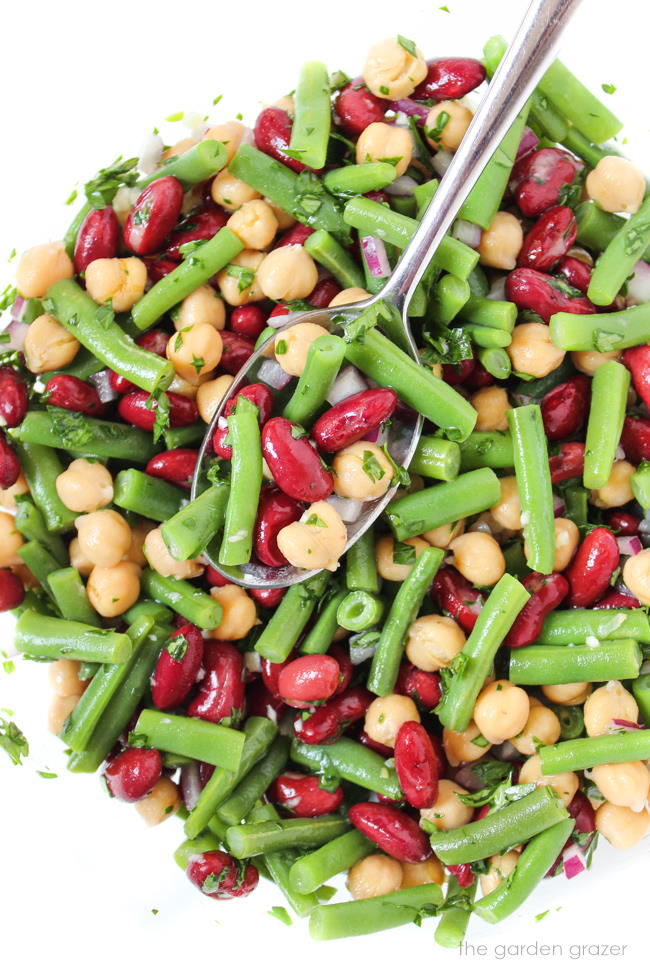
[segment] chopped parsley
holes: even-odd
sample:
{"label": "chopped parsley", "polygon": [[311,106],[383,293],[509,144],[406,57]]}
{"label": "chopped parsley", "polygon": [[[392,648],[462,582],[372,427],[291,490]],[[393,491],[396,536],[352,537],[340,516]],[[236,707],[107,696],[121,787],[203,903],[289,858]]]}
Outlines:
{"label": "chopped parsley", "polygon": [[154,443],[158,441],[170,424],[170,402],[166,393],[154,390],[147,399],[145,405],[146,408],[154,411],[155,415],[153,430],[153,437]]}
{"label": "chopped parsley", "polygon": [[63,445],[66,449],[76,449],[85,445],[93,437],[93,432],[85,415],[79,412],[74,412],[61,408],[48,406],[47,411],[50,417],[53,433],[60,438]]}
{"label": "chopped parsley", "polygon": [[284,339],[281,339],[275,343],[275,353],[278,355],[283,355],[287,353],[288,348],[287,343]]}
{"label": "chopped parsley", "polygon": [[181,662],[184,658],[189,647],[189,643],[186,637],[181,634],[179,634],[168,641],[164,648],[168,655],[176,662]]}
{"label": "chopped parsley", "polygon": [[328,527],[327,523],[320,518],[314,513],[313,513],[306,519],[305,524],[307,525],[320,527],[324,528]]}
{"label": "chopped parsley", "polygon": [[617,86],[610,83],[602,83],[601,87],[604,92],[608,94],[614,94],[617,90]]}
{"label": "chopped parsley", "polygon": [[393,563],[400,565],[411,565],[415,564],[416,558],[416,550],[415,546],[404,542],[394,541],[393,546]]}
{"label": "chopped parsley", "polygon": [[443,132],[451,117],[449,113],[445,111],[441,111],[436,118],[435,123],[435,127],[432,129],[425,129],[425,134],[427,138],[436,143],[440,141]]}
{"label": "chopped parsley", "polygon": [[238,291],[241,293],[250,288],[253,283],[255,276],[255,269],[235,264],[227,264],[225,268],[227,275],[237,279],[238,283]]}
{"label": "chopped parsley", "polygon": [[385,477],[386,473],[373,452],[369,450],[364,450],[362,460],[362,470],[373,484],[381,480]]}
{"label": "chopped parsley", "polygon": [[29,745],[25,736],[15,723],[0,717],[0,746],[8,755],[14,765],[22,765],[22,758],[27,757],[29,753]]}
{"label": "chopped parsley", "polygon": [[137,182],[139,175],[137,168],[138,159],[134,157],[124,161],[120,155],[114,162],[107,167],[99,170],[96,176],[85,184],[84,191],[88,202],[95,208],[102,208],[107,204],[111,203],[117,191],[121,185],[132,186]]}
{"label": "chopped parsley", "polygon": [[401,35],[397,35],[397,40],[400,46],[409,53],[413,58],[417,57],[417,50],[414,41],[408,39]]}

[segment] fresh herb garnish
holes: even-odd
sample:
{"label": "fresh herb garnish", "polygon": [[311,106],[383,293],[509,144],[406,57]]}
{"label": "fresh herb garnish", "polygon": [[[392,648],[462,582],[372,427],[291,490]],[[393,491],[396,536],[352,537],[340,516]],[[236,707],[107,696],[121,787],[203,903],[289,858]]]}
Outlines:
{"label": "fresh herb garnish", "polygon": [[0,746],[8,755],[14,765],[22,765],[22,758],[29,756],[29,745],[25,736],[15,723],[0,717]]}

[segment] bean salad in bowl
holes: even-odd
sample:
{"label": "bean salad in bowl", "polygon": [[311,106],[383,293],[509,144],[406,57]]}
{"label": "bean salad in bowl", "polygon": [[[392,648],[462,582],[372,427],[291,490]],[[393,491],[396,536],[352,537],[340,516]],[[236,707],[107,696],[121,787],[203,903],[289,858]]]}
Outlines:
{"label": "bean salad in bowl", "polygon": [[[118,159],[85,184],[85,201],[61,240],[28,249],[2,299],[9,320],[0,354],[0,608],[15,615],[15,653],[49,665],[53,693],[48,725],[67,751],[70,772],[99,774],[111,798],[132,804],[150,826],[177,817],[176,862],[200,893],[219,900],[246,897],[267,877],[319,941],[371,933],[432,917],[438,944],[458,948],[474,913],[492,924],[511,916],[546,877],[574,877],[590,866],[599,836],[621,851],[642,842],[650,827],[650,427],[650,201],[643,172],[609,143],[622,128],[616,116],[558,60],[552,64],[464,203],[407,309],[420,357],[411,357],[394,328],[388,303],[372,305],[351,322],[335,310],[379,293],[416,230],[473,118],[473,106],[507,50],[500,36],[486,42],[483,58],[424,56],[413,40],[399,35],[374,44],[355,78],[312,61],[302,67],[294,94],[262,109],[251,130],[243,121],[212,121],[171,147],[155,135],[141,158]],[[305,573],[289,588],[246,588],[235,581],[248,563]],[[18,764],[29,749],[17,723],[0,718],[0,744]],[[392,446],[401,427],[424,422],[416,450],[404,465]],[[353,541],[351,525],[379,498],[387,505],[375,525]],[[333,331],[290,314],[332,308]],[[351,899],[333,902],[330,881],[344,874]]]}

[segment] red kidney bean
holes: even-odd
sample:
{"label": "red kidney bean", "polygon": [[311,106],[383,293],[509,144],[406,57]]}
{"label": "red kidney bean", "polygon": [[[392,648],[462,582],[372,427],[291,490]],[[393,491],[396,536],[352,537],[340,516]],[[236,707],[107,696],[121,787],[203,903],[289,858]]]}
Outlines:
{"label": "red kidney bean", "polygon": [[261,677],[264,684],[273,697],[279,699],[280,695],[278,684],[281,671],[286,664],[296,659],[296,651],[292,650],[285,663],[276,663],[264,658],[261,659]]}
{"label": "red kidney bean", "polygon": [[565,256],[574,243],[577,235],[577,223],[573,212],[568,206],[555,206],[546,211],[537,221],[525,236],[517,261],[518,267],[527,267],[547,272],[560,259]]}
{"label": "red kidney bean", "polygon": [[608,588],[601,599],[592,607],[596,609],[640,608],[641,604],[634,596],[619,592],[612,588]]}
{"label": "red kidney bean", "polygon": [[23,602],[25,592],[23,584],[19,577],[6,568],[0,568],[0,612],[8,611],[17,607]]}
{"label": "red kidney bean", "polygon": [[232,643],[211,639],[205,641],[204,659],[205,675],[200,684],[198,692],[187,708],[187,716],[200,718],[217,723],[226,723],[234,726],[238,725],[243,714],[245,702],[244,660],[242,655]]}
{"label": "red kidney bean", "polygon": [[191,484],[198,459],[198,450],[191,448],[176,448],[159,453],[149,460],[144,471],[150,476],[159,478],[183,488],[189,488]]}
{"label": "red kidney bean", "polygon": [[268,790],[268,796],[273,803],[281,806],[295,816],[311,818],[316,816],[334,813],[340,808],[344,798],[343,789],[339,786],[332,792],[326,790],[320,786],[320,778],[316,775],[305,775],[294,772],[286,772],[276,778]]}
{"label": "red kidney bean", "polygon": [[[273,398],[270,389],[262,383],[255,383],[243,387],[233,396],[228,399],[223,414],[224,418],[229,417],[234,411],[240,396],[244,397],[258,408],[258,419],[261,427],[265,424],[273,412]],[[213,448],[220,457],[230,460],[232,456],[232,447],[225,443],[228,432],[227,426],[217,426],[213,438]]]}
{"label": "red kidney bean", "polygon": [[236,859],[229,854],[222,851],[209,851],[190,857],[186,871],[189,880],[205,895],[215,899],[224,900],[248,896],[258,886],[259,874],[255,866]]}
{"label": "red kidney bean", "polygon": [[[295,736],[301,741],[307,744],[331,743],[339,738],[347,726],[363,718],[374,696],[363,687],[351,687],[331,698],[326,704],[319,706],[307,719],[297,718],[294,727]],[[386,754],[392,755],[390,748]]]}
{"label": "red kidney bean", "polygon": [[454,567],[445,567],[439,571],[434,579],[431,589],[431,595],[437,602],[442,610],[456,621],[466,633],[470,633],[483,606],[483,598],[478,590],[474,589]]}
{"label": "red kidney bean", "polygon": [[341,695],[344,691],[348,689],[354,674],[354,667],[350,659],[349,653],[342,644],[333,644],[328,651],[328,655],[335,659],[339,665],[340,670],[339,683],[337,689],[337,695]]}
{"label": "red kidney bean", "polygon": [[143,190],[129,213],[123,232],[125,245],[134,253],[139,255],[152,254],[159,250],[174,228],[181,211],[183,200],[183,189],[181,184],[174,176],[166,176],[152,182]]}
{"label": "red kidney bean", "polygon": [[414,820],[406,813],[380,803],[360,802],[350,807],[348,814],[351,823],[388,855],[402,862],[413,863],[421,862],[431,856],[431,847],[427,836]]}
{"label": "red kidney bean", "polygon": [[[166,348],[169,337],[167,333],[155,327],[139,337],[135,340],[136,344],[166,359]],[[134,391],[138,388],[132,383],[114,371],[109,370],[110,385],[117,392],[123,394]]]}
{"label": "red kidney bean", "polygon": [[339,686],[341,674],[339,664],[333,657],[323,654],[309,654],[283,665],[278,678],[278,695],[290,706],[299,708],[327,700],[334,695]]}
{"label": "red kidney bean", "polygon": [[277,607],[282,600],[285,594],[285,590],[281,589],[266,589],[252,588],[248,590],[251,597],[261,606],[266,609],[272,609]]}
{"label": "red kidney bean", "polygon": [[475,390],[494,384],[494,378],[485,368],[480,362],[475,362],[475,366],[465,381],[465,385],[470,389]]}
{"label": "red kidney bean", "polygon": [[515,164],[510,184],[518,206],[525,217],[535,217],[540,215],[551,207],[560,203],[563,189],[572,185],[582,165],[579,161],[564,151],[554,148],[543,148],[527,154]]}
{"label": "red kidney bean", "polygon": [[415,100],[421,100],[434,99],[439,101],[449,99],[457,99],[462,97],[475,89],[485,80],[486,74],[483,64],[476,59],[463,57],[443,57],[427,61],[427,76],[416,88],[411,97]]}
{"label": "red kidney bean", "polygon": [[573,607],[589,607],[598,600],[609,586],[611,577],[619,565],[620,556],[615,536],[608,528],[598,527],[587,535],[580,545],[572,562],[565,573],[570,585],[570,602]]}
{"label": "red kidney bean", "polygon": [[236,375],[244,365],[254,350],[254,344],[250,339],[246,337],[224,329],[220,333],[223,345],[220,363],[220,369],[228,374]]}
{"label": "red kidney bean", "polygon": [[227,224],[228,215],[221,207],[213,205],[189,214],[180,227],[171,236],[165,250],[165,256],[170,260],[178,262],[182,261],[184,257],[180,249],[183,245],[210,239]]}
{"label": "red kidney bean", "polygon": [[265,717],[277,722],[283,713],[287,710],[287,706],[281,700],[270,693],[261,680],[255,680],[247,686],[246,705],[247,715]]}
{"label": "red kidney bean", "polygon": [[131,747],[123,751],[110,761],[104,771],[103,775],[108,787],[109,793],[114,797],[126,802],[137,802],[146,796],[160,779],[162,772],[162,760],[160,752],[156,749]]}
{"label": "red kidney bean", "polygon": [[621,439],[621,445],[627,459],[634,464],[650,460],[650,420],[644,417],[637,417],[627,416],[624,421]]}
{"label": "red kidney bean", "polygon": [[152,285],[163,279],[168,274],[175,270],[178,266],[177,263],[166,258],[145,258],[143,260],[146,266],[149,280]]}
{"label": "red kidney bean", "polygon": [[266,326],[266,314],[260,306],[252,303],[233,308],[230,319],[230,328],[235,333],[251,340],[254,342],[259,336]]}
{"label": "red kidney bean", "polygon": [[[118,403],[118,412],[125,421],[141,429],[149,431],[153,430],[156,417],[155,408],[147,406],[149,395],[146,391],[134,391],[123,396]],[[172,428],[188,426],[200,419],[195,401],[179,394],[167,393],[170,408],[169,415],[169,423]]]}
{"label": "red kidney bean", "polygon": [[[315,232],[313,228],[307,226],[300,223],[296,223],[281,236],[274,245],[273,249],[277,249],[285,246],[298,245],[303,246],[308,237]],[[285,309],[282,313],[287,314],[289,310]]]}
{"label": "red kidney bean", "polygon": [[334,105],[340,126],[349,136],[358,137],[370,124],[383,121],[388,106],[388,102],[372,93],[365,84],[362,77],[358,77],[343,87],[337,96]]}
{"label": "red kidney bean", "polygon": [[623,363],[631,372],[633,386],[645,404],[650,410],[650,345],[644,345],[633,348],[626,349],[623,354]]}
{"label": "red kidney bean", "polygon": [[77,274],[84,273],[89,264],[98,259],[107,258],[114,258],[118,253],[120,242],[120,225],[114,210],[112,206],[107,205],[101,209],[91,210],[83,220],[76,239],[73,258],[74,267]]}
{"label": "red kidney bean", "polygon": [[611,510],[606,512],[606,519],[609,526],[613,531],[625,536],[637,534],[641,519],[632,513],[620,510]]}
{"label": "red kidney bean", "polygon": [[179,706],[188,694],[197,679],[202,663],[204,648],[204,641],[200,630],[192,624],[188,623],[175,631],[166,642],[157,661],[151,680],[151,689],[153,702],[156,708],[163,710]]}
{"label": "red kidney bean", "polygon": [[283,109],[276,107],[268,107],[261,112],[256,121],[254,130],[255,144],[258,149],[284,164],[297,173],[306,169],[305,164],[287,154],[291,140],[292,122],[287,112]]}
{"label": "red kidney bean", "polygon": [[11,366],[0,366],[0,416],[10,428],[20,425],[26,414],[28,407],[29,397],[26,383]]}
{"label": "red kidney bean", "polygon": [[514,648],[522,647],[534,643],[541,632],[544,620],[550,612],[558,607],[569,593],[569,584],[563,575],[556,571],[546,576],[534,571],[521,580],[525,589],[532,595],[518,615],[503,642],[507,647]]}
{"label": "red kidney bean", "polygon": [[560,444],[559,454],[549,458],[549,466],[552,484],[557,484],[572,478],[582,476],[584,468],[584,443],[572,442]]}
{"label": "red kidney bean", "polygon": [[471,375],[474,371],[476,364],[476,360],[471,359],[462,360],[457,363],[443,365],[443,380],[454,387],[462,385]]}
{"label": "red kidney bean", "polygon": [[[470,887],[473,883],[475,878],[470,863],[466,863],[464,864],[452,865],[447,867],[447,869],[455,878],[459,886],[463,888]],[[489,806],[487,808],[489,812]]]}
{"label": "red kidney bean", "polygon": [[45,389],[48,405],[92,416],[100,416],[105,413],[106,405],[100,401],[96,387],[74,376],[62,374],[51,378],[46,385]]}
{"label": "red kidney bean", "polygon": [[596,308],[587,297],[565,293],[573,289],[559,279],[540,271],[528,268],[517,268],[506,277],[505,288],[507,300],[514,302],[520,310],[532,311],[547,323],[553,315],[559,312],[567,312],[575,314],[593,314]]}
{"label": "red kidney bean", "polygon": [[581,833],[589,834],[594,832],[596,828],[595,817],[595,813],[586,795],[581,790],[577,790],[573,798],[567,808],[569,816],[575,820],[575,831]]}
{"label": "red kidney bean", "polygon": [[373,388],[357,393],[342,400],[323,413],[313,426],[311,433],[319,448],[327,452],[333,453],[363,438],[393,414],[397,404],[397,396],[391,388]]}
{"label": "red kidney bean", "polygon": [[308,303],[317,308],[328,308],[334,297],[339,294],[342,289],[336,280],[332,278],[323,278],[317,284],[306,300]]}
{"label": "red kidney bean", "polygon": [[362,729],[357,736],[359,742],[373,751],[382,756],[388,758],[393,757],[393,749],[369,737]]}
{"label": "red kidney bean", "polygon": [[199,762],[199,777],[202,789],[206,785],[215,770],[215,766],[209,764],[204,762]]}
{"label": "red kidney bean", "polygon": [[441,696],[441,682],[438,674],[421,670],[410,663],[403,663],[400,667],[395,688],[395,693],[411,697],[423,710],[432,711],[439,703]]}
{"label": "red kidney bean", "polygon": [[278,567],[286,564],[286,560],[277,546],[277,535],[282,528],[300,519],[304,509],[300,503],[287,495],[275,485],[265,485],[261,492],[256,523],[253,536],[254,551],[258,560],[266,565]]}
{"label": "red kidney bean", "polygon": [[264,457],[279,488],[291,498],[309,503],[323,500],[333,492],[333,479],[330,473],[326,470],[318,453],[305,435],[293,437],[297,428],[286,418],[274,417],[265,424],[262,431],[262,447]]}
{"label": "red kidney bean", "polygon": [[591,281],[591,268],[585,262],[573,257],[565,257],[556,268],[556,274],[566,280],[571,286],[586,295]]}
{"label": "red kidney bean", "polygon": [[415,721],[406,721],[400,728],[396,737],[394,753],[395,759],[395,768],[402,791],[407,802],[416,809],[428,808],[435,803],[438,793],[438,764],[435,752],[428,733],[420,723]]}
{"label": "red kidney bean", "polygon": [[2,430],[0,430],[0,489],[5,490],[13,486],[19,478],[21,472],[20,463],[17,455],[13,448],[8,443],[6,436]]}
{"label": "red kidney bean", "polygon": [[211,566],[206,566],[205,574],[205,578],[209,586],[214,587],[219,587],[230,584],[230,581]]}
{"label": "red kidney bean", "polygon": [[285,316],[291,313],[289,308],[286,306],[281,304],[277,304],[273,309],[269,315],[268,318],[269,321],[276,317]]}
{"label": "red kidney bean", "polygon": [[576,433],[586,420],[589,408],[591,389],[589,378],[580,374],[559,385],[545,395],[540,404],[545,433],[550,440],[563,440]]}

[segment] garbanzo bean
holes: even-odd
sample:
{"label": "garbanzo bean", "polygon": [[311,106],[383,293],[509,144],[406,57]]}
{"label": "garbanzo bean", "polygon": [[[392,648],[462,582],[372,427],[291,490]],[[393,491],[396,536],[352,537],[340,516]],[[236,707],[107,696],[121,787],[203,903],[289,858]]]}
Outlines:
{"label": "garbanzo bean", "polygon": [[74,274],[74,268],[72,262],[68,256],[62,241],[58,241],[35,246],[24,252],[19,261],[16,272],[16,283],[18,292],[25,298],[40,298],[44,297],[49,288],[58,281],[72,278]]}
{"label": "garbanzo bean", "polygon": [[210,423],[221,401],[232,384],[234,377],[228,374],[224,374],[203,384],[197,389],[196,400],[198,410],[201,417],[205,423]]}
{"label": "garbanzo bean", "polygon": [[80,348],[80,343],[52,316],[48,314],[39,315],[30,325],[25,336],[24,352],[28,369],[34,373],[41,373],[47,371],[60,369],[72,362]]}
{"label": "garbanzo bean", "polygon": [[591,737],[605,734],[613,727],[612,722],[616,720],[638,723],[639,709],[634,697],[623,685],[620,681],[612,680],[594,690],[584,703],[583,713],[586,733]]}
{"label": "garbanzo bean", "polygon": [[466,641],[465,633],[452,618],[432,614],[420,617],[413,622],[408,631],[406,654],[411,663],[420,669],[429,672],[435,672],[447,666],[462,650]]}
{"label": "garbanzo bean", "polygon": [[337,568],[347,542],[347,529],[335,508],[325,500],[313,504],[304,512],[300,520],[292,523],[281,529],[277,536],[277,543],[280,550],[290,564],[302,569],[326,569],[333,571]]}
{"label": "garbanzo bean", "polygon": [[593,505],[602,509],[621,507],[633,500],[634,496],[630,481],[631,477],[636,471],[636,467],[625,460],[619,460],[614,462],[609,478],[604,486],[591,492],[590,500]]}
{"label": "garbanzo bean", "polygon": [[243,588],[233,584],[217,587],[213,587],[210,591],[210,595],[221,606],[223,613],[222,619],[218,627],[212,631],[212,637],[221,640],[236,640],[243,639],[257,622],[257,615],[256,604]]}
{"label": "garbanzo bean", "polygon": [[[417,537],[410,538],[401,543],[397,543],[392,536],[383,536],[376,541],[375,548],[375,558],[378,572],[381,578],[391,581],[403,581],[409,574],[415,561],[424,549],[428,547],[428,543],[423,538]],[[409,550],[403,546],[410,546]]]}
{"label": "garbanzo bean", "polygon": [[430,883],[443,884],[445,880],[445,872],[442,865],[436,856],[433,854],[425,860],[419,863],[402,863],[402,881],[399,889],[406,889]]}
{"label": "garbanzo bean", "polygon": [[148,826],[156,826],[177,812],[181,804],[181,796],[178,788],[168,777],[162,777],[154,786],[149,795],[133,804],[136,810]]}
{"label": "garbanzo bean", "polygon": [[159,526],[148,533],[143,546],[144,553],[151,567],[165,577],[180,580],[196,577],[203,572],[203,567],[194,559],[182,560],[176,560],[170,554],[163,540]]}
{"label": "garbanzo bean", "polygon": [[[444,525],[426,532],[423,532],[422,537],[432,546],[444,549],[448,548],[452,540],[463,534],[466,522],[464,518],[457,522]],[[417,475],[411,475],[411,482]],[[418,489],[424,488],[424,481]]]}
{"label": "garbanzo bean", "polygon": [[444,100],[434,105],[429,112],[424,127],[424,131],[427,141],[434,149],[455,152],[460,145],[473,117],[472,111],[458,101]]}
{"label": "garbanzo bean", "polygon": [[467,790],[448,779],[440,779],[438,785],[438,796],[435,804],[429,808],[420,810],[420,817],[433,823],[438,830],[445,831],[465,825],[472,820],[474,812],[473,808],[460,801],[459,796],[468,794]]}
{"label": "garbanzo bean", "polygon": [[453,540],[449,546],[454,556],[453,564],[462,575],[476,586],[490,586],[495,584],[503,575],[505,571],[505,560],[499,544],[489,535],[483,532],[469,532]]}
{"label": "garbanzo bean", "polygon": [[192,325],[203,323],[208,323],[220,331],[224,328],[226,319],[224,302],[209,284],[205,284],[197,288],[182,301],[172,317],[175,328],[179,330]]}
{"label": "garbanzo bean", "polygon": [[74,694],[64,697],[56,694],[52,697],[48,713],[48,728],[51,733],[58,736],[62,731],[66,720],[75,708],[81,698],[81,694]]}
{"label": "garbanzo bean", "polygon": [[596,828],[614,848],[621,850],[628,849],[638,844],[646,835],[650,826],[650,813],[645,808],[637,813],[626,807],[616,805],[610,802],[605,802],[596,810],[595,819]]}
{"label": "garbanzo bean", "polygon": [[542,690],[547,699],[553,703],[571,706],[582,704],[590,694],[592,685],[587,682],[575,682],[573,683],[550,685],[543,685]]}
{"label": "garbanzo bean", "polygon": [[523,728],[517,735],[510,738],[510,743],[522,754],[531,755],[535,754],[541,745],[552,745],[559,740],[561,732],[560,722],[556,714],[549,708],[541,704],[535,698],[529,698],[530,709],[528,718]]}
{"label": "garbanzo bean", "polygon": [[70,543],[68,549],[70,565],[78,571],[84,578],[88,577],[94,565],[81,550],[79,543],[78,537],[74,537]]}
{"label": "garbanzo bean", "polygon": [[278,221],[271,207],[262,200],[258,199],[247,202],[234,212],[227,222],[228,228],[237,235],[246,248],[261,250],[269,246],[273,240],[278,230]]}
{"label": "garbanzo bean", "polygon": [[530,707],[528,696],[523,689],[506,680],[499,680],[487,685],[479,695],[474,708],[473,719],[482,735],[492,744],[500,744],[507,739],[514,737],[524,730],[529,717]]}
{"label": "garbanzo bean", "polygon": [[376,43],[369,49],[363,71],[363,79],[369,90],[378,97],[394,100],[408,97],[427,75],[427,65],[420,50],[415,46],[413,54],[402,45],[397,38],[390,37]]}
{"label": "garbanzo bean", "polygon": [[496,386],[486,386],[475,392],[470,398],[470,402],[477,412],[476,430],[486,432],[498,430],[503,431],[508,429],[508,424],[506,416],[506,412],[510,407],[506,390]]}
{"label": "garbanzo bean", "polygon": [[612,763],[595,766],[591,772],[593,781],[606,800],[620,806],[626,807],[637,813],[644,809],[647,801],[650,788],[650,772],[643,760],[619,763]]}
{"label": "garbanzo bean", "polygon": [[[579,542],[579,532],[575,523],[569,519],[559,517],[554,519],[555,556],[554,557],[554,571],[564,571],[572,560]],[[527,550],[525,545],[526,556],[528,556]]]}
{"label": "garbanzo bean", "polygon": [[541,764],[539,755],[532,755],[521,767],[519,775],[519,784],[535,783],[537,788],[548,786],[554,789],[565,806],[570,804],[580,784],[577,775],[573,772],[566,772],[556,775],[544,776],[541,771]]}
{"label": "garbanzo bean", "polygon": [[332,462],[335,493],[340,497],[351,498],[367,501],[381,497],[389,490],[394,472],[394,468],[382,450],[375,444],[368,441],[358,441],[336,452]]}
{"label": "garbanzo bean", "polygon": [[411,698],[400,694],[391,694],[383,697],[379,697],[372,701],[366,713],[364,727],[366,734],[372,739],[391,748],[394,747],[396,735],[403,724],[408,721],[415,721],[420,723],[420,717],[417,707]]}
{"label": "garbanzo bean", "polygon": [[619,156],[604,156],[587,176],[585,187],[589,196],[601,209],[611,213],[625,212],[631,214],[637,213],[645,195],[646,183],[643,172],[626,159]]}
{"label": "garbanzo bean", "polygon": [[173,144],[173,145],[164,150],[161,156],[161,160],[163,161],[167,159],[184,153],[197,144],[198,140],[190,136],[187,136]]}
{"label": "garbanzo bean", "polygon": [[224,168],[221,172],[216,175],[212,181],[210,191],[213,201],[228,211],[233,212],[245,203],[255,199],[260,199],[261,195],[249,185],[233,176],[228,169]]}
{"label": "garbanzo bean", "polygon": [[[244,250],[239,253],[231,264],[217,275],[217,283],[223,297],[229,305],[237,307],[245,304],[262,300],[264,296],[258,275],[258,271],[266,255],[264,253],[253,250]],[[251,281],[249,271],[255,272]]]}
{"label": "garbanzo bean", "polygon": [[109,567],[115,565],[123,559],[128,551],[131,544],[131,529],[125,518],[116,511],[108,509],[96,511],[80,516],[75,523],[77,529],[79,547],[82,554],[95,566]]}
{"label": "garbanzo bean", "polygon": [[454,767],[467,762],[477,761],[490,750],[492,746],[489,742],[483,745],[476,743],[484,740],[474,721],[471,721],[464,732],[453,731],[447,728],[443,728],[443,745],[449,764]]}
{"label": "garbanzo bean", "polygon": [[625,563],[623,567],[623,580],[626,586],[641,603],[650,604],[650,549],[647,549],[635,555],[630,557]]}
{"label": "garbanzo bean", "polygon": [[520,222],[514,215],[504,211],[499,211],[495,215],[489,227],[482,232],[478,250],[481,263],[486,266],[510,271],[516,267],[517,257],[523,243],[523,230]]}
{"label": "garbanzo bean", "polygon": [[318,281],[318,269],[313,259],[300,244],[290,244],[276,249],[265,256],[259,268],[257,277],[263,295],[276,301],[284,301],[304,299],[312,292]]}
{"label": "garbanzo bean", "polygon": [[620,351],[614,350],[607,352],[592,351],[575,351],[570,353],[571,359],[576,369],[586,375],[593,376],[599,366],[608,361],[620,361],[622,354]]}
{"label": "garbanzo bean", "polygon": [[157,527],[154,522],[143,519],[131,524],[131,544],[127,553],[124,560],[134,563],[143,569],[148,563],[144,551],[144,545],[148,534]]}
{"label": "garbanzo bean", "polygon": [[14,517],[8,513],[4,512],[0,512],[0,567],[4,568],[14,565],[20,561],[18,551],[25,541],[21,533],[16,529],[15,524]]}
{"label": "garbanzo bean", "polygon": [[49,665],[48,672],[50,683],[55,693],[59,696],[64,698],[75,695],[80,697],[88,683],[79,678],[79,662],[67,659],[55,660]]}
{"label": "garbanzo bean", "polygon": [[103,617],[112,618],[121,615],[137,602],[140,594],[140,567],[134,563],[126,561],[122,561],[115,565],[108,567],[95,566],[89,575],[86,590],[89,601],[95,610]]}
{"label": "garbanzo bean", "polygon": [[22,471],[15,483],[10,487],[0,491],[0,508],[6,509],[11,513],[16,513],[17,507],[15,499],[18,495],[30,493],[29,487]]}
{"label": "garbanzo bean", "polygon": [[413,151],[413,144],[409,130],[382,122],[373,122],[365,128],[359,137],[356,146],[356,163],[361,164],[389,160],[394,164],[398,177],[404,174],[411,163]]}
{"label": "garbanzo bean", "polygon": [[378,853],[368,855],[357,862],[348,872],[347,886],[354,900],[359,900],[395,892],[401,888],[403,877],[403,865],[396,860],[383,854]]}
{"label": "garbanzo bean", "polygon": [[167,359],[172,363],[177,374],[190,383],[196,382],[198,378],[211,372],[218,364],[221,358],[223,347],[220,332],[211,325],[204,323],[185,327],[171,336],[167,344],[166,351]]}
{"label": "garbanzo bean", "polygon": [[546,376],[560,365],[564,358],[565,353],[554,346],[551,340],[548,326],[534,321],[515,326],[513,331],[511,344],[506,348],[514,370],[539,378]]}
{"label": "garbanzo bean", "polygon": [[277,360],[285,372],[297,377],[301,375],[305,367],[310,346],[318,338],[327,334],[327,330],[318,324],[309,322],[303,322],[290,327],[279,333],[274,342],[274,353]]}
{"label": "garbanzo bean", "polygon": [[94,300],[100,304],[111,303],[113,312],[124,312],[130,310],[133,306],[144,294],[147,277],[147,269],[143,261],[136,257],[126,258],[101,258],[90,263],[85,272],[86,289]]}
{"label": "garbanzo bean", "polygon": [[511,475],[499,479],[500,490],[501,494],[499,502],[490,509],[490,513],[495,522],[501,527],[511,531],[518,531],[522,529],[521,516],[521,508],[516,477]]}
{"label": "garbanzo bean", "polygon": [[330,302],[328,306],[329,308],[360,302],[372,296],[365,289],[358,287],[352,287],[343,290],[336,295]]}
{"label": "garbanzo bean", "polygon": [[215,140],[223,143],[227,151],[227,165],[231,161],[242,141],[246,132],[246,127],[239,121],[234,120],[208,127],[202,141],[211,140]]}
{"label": "garbanzo bean", "polygon": [[502,882],[507,877],[515,870],[520,855],[514,849],[503,854],[498,854],[491,856],[488,860],[488,869],[486,873],[481,874],[480,879],[481,893],[486,896],[496,889]]}
{"label": "garbanzo bean", "polygon": [[111,474],[103,464],[90,461],[84,458],[77,458],[71,462],[67,469],[56,478],[56,490],[60,500],[73,512],[91,512],[109,505],[113,498],[113,482]]}

